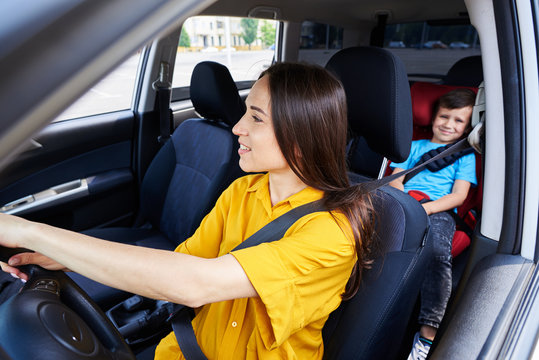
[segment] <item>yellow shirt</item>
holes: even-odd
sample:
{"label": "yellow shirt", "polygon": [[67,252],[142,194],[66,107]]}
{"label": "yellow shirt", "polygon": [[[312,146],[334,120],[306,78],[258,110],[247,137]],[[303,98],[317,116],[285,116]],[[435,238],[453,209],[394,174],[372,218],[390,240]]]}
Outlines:
{"label": "yellow shirt", "polygon": [[[341,297],[355,261],[355,254],[349,223],[342,214],[335,214],[340,224],[327,212],[317,212],[305,216],[292,225],[281,240],[231,252],[247,274],[259,297],[238,299],[209,304],[198,309],[196,316],[192,322],[199,345],[209,359],[321,359],[323,354],[322,328],[330,313],[340,305]],[[293,208],[322,198],[323,192],[308,187],[272,207],[269,194],[268,175],[255,174],[243,177],[235,181],[219,198],[214,208],[204,219],[195,234],[179,246],[175,251],[206,258],[214,258],[228,253],[235,247],[268,223]],[[161,341],[156,350],[155,359],[183,359],[174,334],[170,334]]]}

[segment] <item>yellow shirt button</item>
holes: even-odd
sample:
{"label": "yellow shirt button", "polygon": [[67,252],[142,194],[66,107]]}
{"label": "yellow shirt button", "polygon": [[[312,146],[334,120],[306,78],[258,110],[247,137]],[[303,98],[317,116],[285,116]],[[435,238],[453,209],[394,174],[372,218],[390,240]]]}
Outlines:
{"label": "yellow shirt button", "polygon": [[235,322],[232,322],[231,326],[232,324],[232,327],[236,328],[234,327],[237,327],[237,322],[233,321]]}

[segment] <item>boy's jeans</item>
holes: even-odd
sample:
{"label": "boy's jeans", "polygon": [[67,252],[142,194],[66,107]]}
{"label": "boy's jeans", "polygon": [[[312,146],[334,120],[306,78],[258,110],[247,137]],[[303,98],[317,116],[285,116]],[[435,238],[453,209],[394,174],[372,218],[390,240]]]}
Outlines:
{"label": "boy's jeans", "polygon": [[451,293],[452,285],[452,257],[451,253],[453,236],[455,231],[455,221],[449,213],[445,212],[430,214],[431,230],[433,238],[433,257],[427,268],[427,272],[421,288],[421,307],[418,322],[423,325],[427,325],[438,328],[442,319]]}

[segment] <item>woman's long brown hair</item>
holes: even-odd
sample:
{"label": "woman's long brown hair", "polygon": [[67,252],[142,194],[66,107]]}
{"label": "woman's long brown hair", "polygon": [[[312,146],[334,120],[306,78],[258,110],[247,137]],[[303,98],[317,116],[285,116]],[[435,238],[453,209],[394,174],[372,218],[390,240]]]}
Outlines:
{"label": "woman's long brown hair", "polygon": [[358,291],[363,269],[369,267],[374,226],[372,204],[369,194],[364,191],[360,185],[350,186],[347,174],[346,155],[347,133],[347,116],[346,97],[341,83],[323,68],[314,65],[291,63],[278,63],[265,70],[260,76],[268,75],[272,117],[275,134],[282,153],[294,173],[307,185],[324,192],[323,201],[328,211],[340,211],[346,216],[350,223],[353,233],[357,261],[343,295],[343,299],[349,299]]}

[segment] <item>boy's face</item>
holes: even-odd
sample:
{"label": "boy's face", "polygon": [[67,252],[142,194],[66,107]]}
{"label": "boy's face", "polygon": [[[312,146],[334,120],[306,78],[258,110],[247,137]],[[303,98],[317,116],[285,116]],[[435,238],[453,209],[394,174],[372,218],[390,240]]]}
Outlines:
{"label": "boy's face", "polygon": [[433,137],[431,141],[435,143],[444,144],[450,144],[460,139],[465,133],[469,126],[472,112],[472,106],[460,108],[450,109],[440,107],[434,119],[432,127]]}

